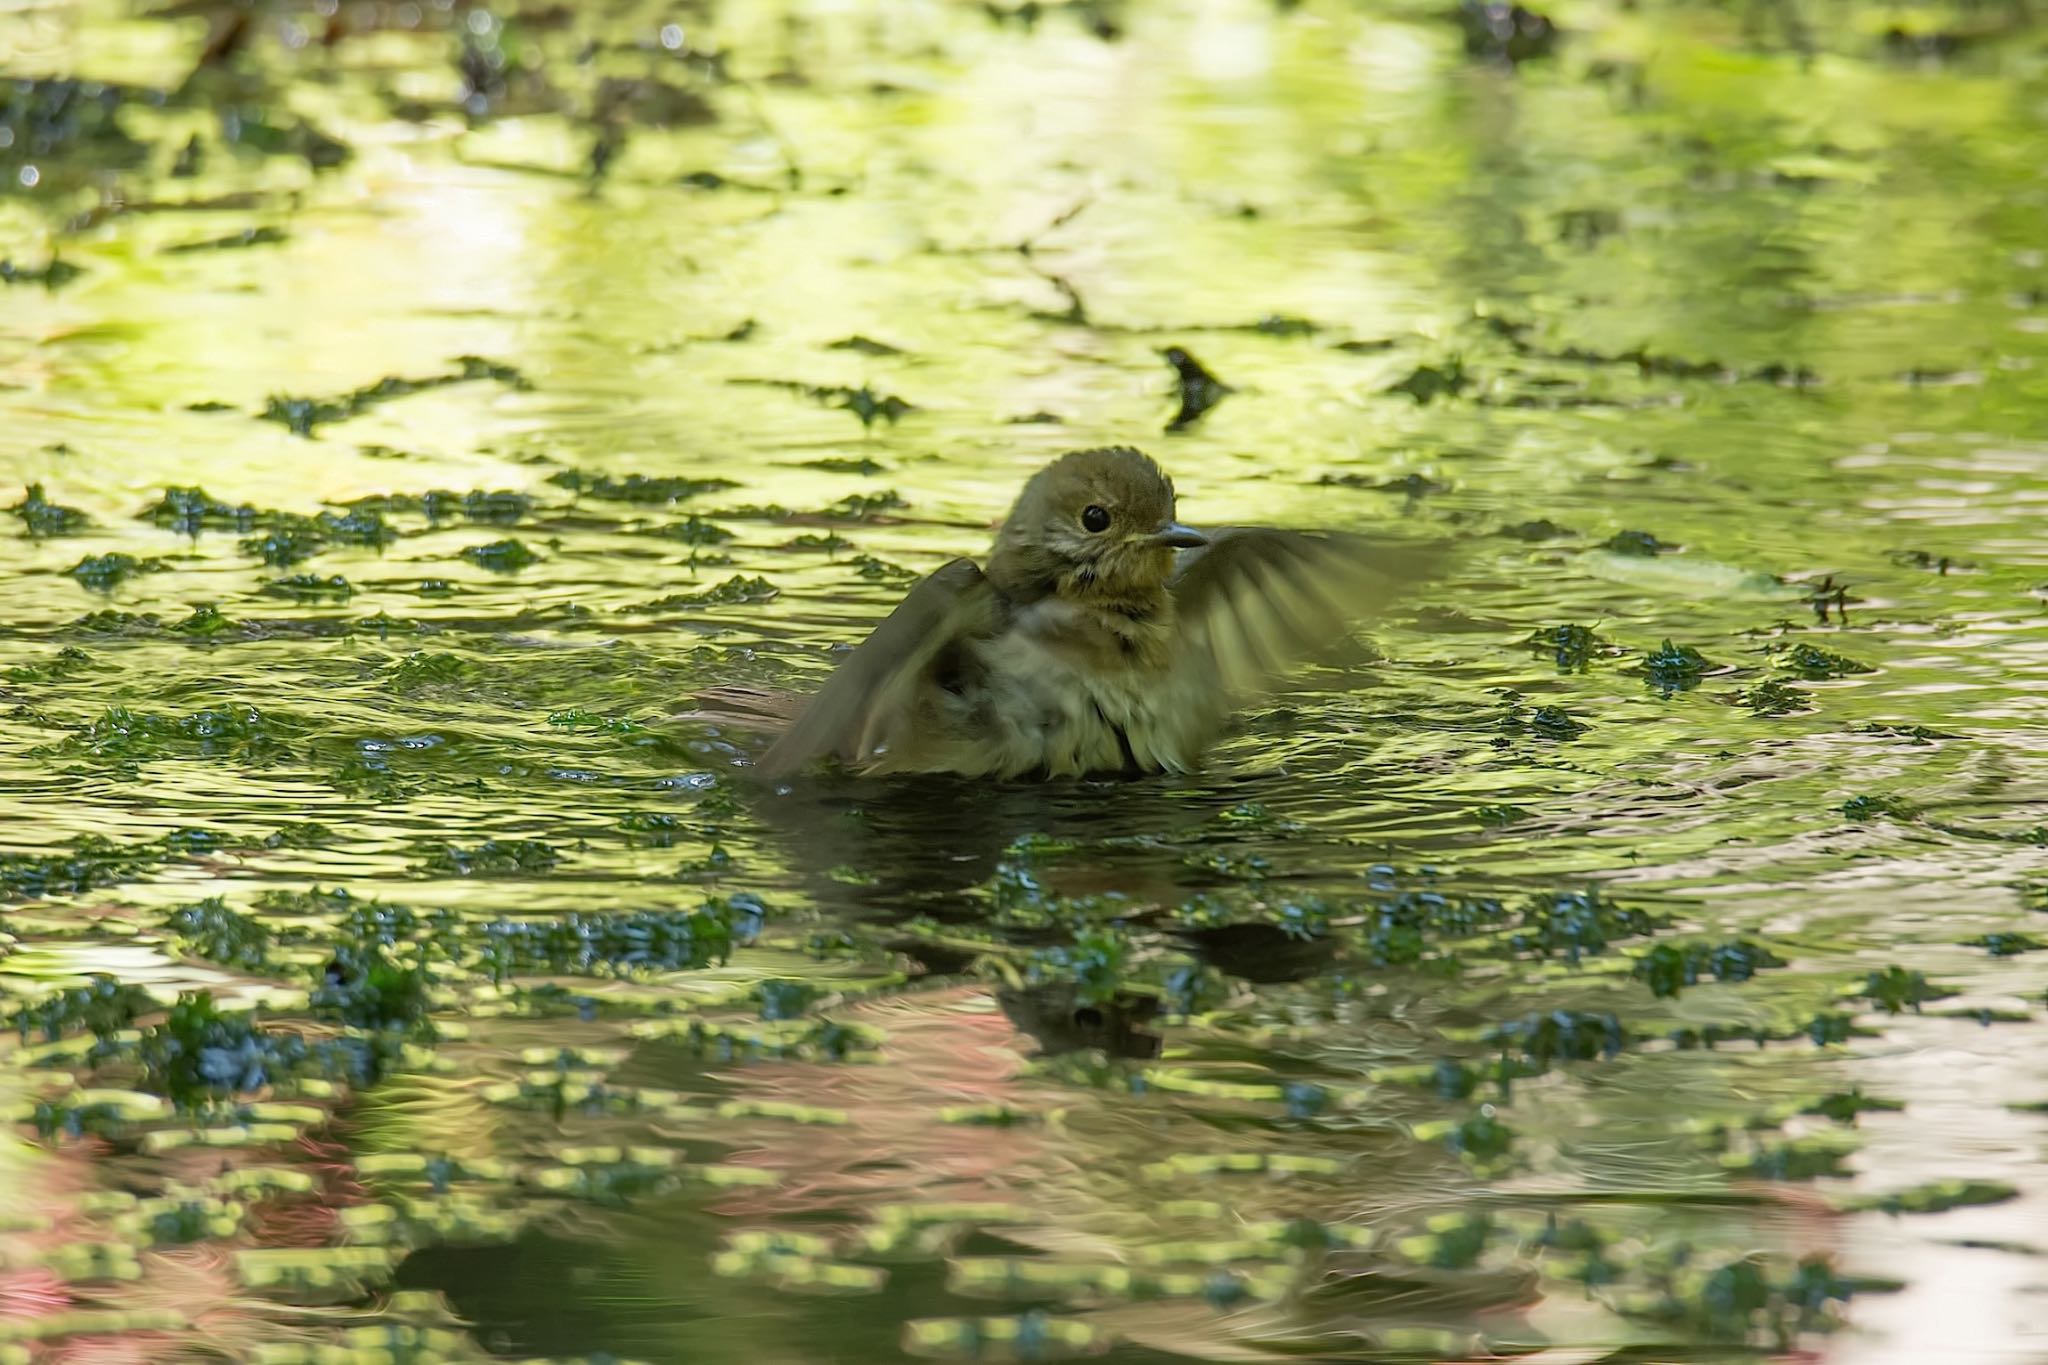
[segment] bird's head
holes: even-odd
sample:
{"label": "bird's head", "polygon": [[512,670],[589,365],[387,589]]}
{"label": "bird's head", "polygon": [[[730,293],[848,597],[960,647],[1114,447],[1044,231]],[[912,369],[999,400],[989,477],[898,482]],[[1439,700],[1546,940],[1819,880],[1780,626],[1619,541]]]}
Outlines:
{"label": "bird's head", "polygon": [[1175,549],[1206,544],[1205,536],[1175,521],[1176,503],[1172,482],[1152,459],[1131,447],[1112,447],[1069,452],[1042,469],[1028,482],[998,533],[988,573],[999,590],[1025,601],[1052,594],[1107,605],[1143,605],[1162,591],[1173,572]]}

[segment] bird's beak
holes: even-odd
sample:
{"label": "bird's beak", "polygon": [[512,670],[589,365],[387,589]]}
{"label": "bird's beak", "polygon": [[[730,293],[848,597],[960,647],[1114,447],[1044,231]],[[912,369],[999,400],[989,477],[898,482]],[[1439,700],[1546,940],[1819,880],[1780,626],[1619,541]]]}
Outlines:
{"label": "bird's beak", "polygon": [[1164,525],[1149,538],[1149,543],[1157,546],[1177,548],[1199,548],[1209,544],[1208,537],[1202,532],[1181,524],[1171,522]]}

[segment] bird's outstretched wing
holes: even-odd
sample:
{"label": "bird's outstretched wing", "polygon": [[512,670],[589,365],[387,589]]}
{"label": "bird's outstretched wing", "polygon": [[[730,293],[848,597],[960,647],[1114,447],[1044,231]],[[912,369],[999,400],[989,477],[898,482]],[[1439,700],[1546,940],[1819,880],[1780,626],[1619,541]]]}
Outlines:
{"label": "bird's outstretched wing", "polygon": [[1353,624],[1372,613],[1403,582],[1422,577],[1433,555],[1427,547],[1377,544],[1355,536],[1247,527],[1214,531],[1206,548],[1184,551],[1172,582],[1182,641],[1178,665],[1187,680],[1213,692],[1218,702],[1268,686],[1292,664],[1341,640]]}
{"label": "bird's outstretched wing", "polygon": [[996,597],[978,565],[964,558],[951,561],[918,583],[898,606],[838,668],[761,760],[759,770],[770,778],[787,775],[814,758],[831,752],[847,762],[860,762],[881,751],[910,742],[922,700],[936,683],[933,674],[967,637],[990,629],[996,613]]}

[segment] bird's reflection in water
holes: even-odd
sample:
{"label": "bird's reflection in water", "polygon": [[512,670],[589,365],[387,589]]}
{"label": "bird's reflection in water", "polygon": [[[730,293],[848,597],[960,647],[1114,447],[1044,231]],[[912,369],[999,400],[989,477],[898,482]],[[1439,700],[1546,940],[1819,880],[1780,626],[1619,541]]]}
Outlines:
{"label": "bird's reflection in water", "polygon": [[1160,1012],[1157,997],[1125,992],[1103,1001],[1083,997],[1071,983],[1055,982],[1029,987],[1022,986],[997,991],[995,997],[1005,1016],[1025,1035],[1034,1040],[1044,1055],[1093,1049],[1115,1057],[1145,1060],[1159,1056],[1163,1039],[1145,1027]]}
{"label": "bird's reflection in water", "polygon": [[1328,935],[1298,933],[1274,924],[1241,923],[1185,928],[1176,931],[1175,938],[1224,974],[1259,984],[1269,984],[1304,981],[1332,970],[1337,960],[1337,941]]}
{"label": "bird's reflection in water", "polygon": [[1120,893],[1137,905],[1171,904],[1186,895],[1185,845],[1223,796],[1187,793],[1188,780],[1159,777],[1038,783],[977,781],[927,775],[901,779],[809,778],[752,792],[748,805],[774,852],[786,861],[797,888],[824,905],[872,925],[889,925],[922,915],[948,924],[975,920],[989,912],[987,886],[1026,836],[1089,848],[1088,858],[1033,861],[1030,872],[1048,892],[1071,896]]}
{"label": "bird's reflection in water", "polygon": [[[842,920],[863,921],[881,944],[903,951],[928,975],[965,971],[978,955],[974,948],[889,930],[915,917],[963,927],[984,927],[997,900],[992,885],[1034,897],[1120,896],[1130,903],[1126,924],[1156,921],[1214,879],[1189,867],[1188,852],[1216,834],[1216,814],[1249,799],[1279,776],[1214,773],[1192,778],[1153,777],[1031,783],[925,777],[883,780],[831,776],[775,785],[753,783],[748,804],[767,841],[792,874],[795,887]],[[1158,1056],[1162,1041],[1148,1026],[1160,1009],[1155,997],[1123,992],[1105,1000],[1082,996],[1070,982],[1011,983],[995,994],[1003,1013],[1046,1054],[1088,1049],[1137,1060]],[[1228,975],[1256,982],[1295,981],[1329,968],[1332,942],[1257,923],[1174,929],[1174,941]],[[1070,928],[1052,924],[1004,928],[1010,941],[1035,947],[1069,942]],[[1019,851],[1027,835],[1043,845],[1076,845],[1085,854],[1035,859]]]}

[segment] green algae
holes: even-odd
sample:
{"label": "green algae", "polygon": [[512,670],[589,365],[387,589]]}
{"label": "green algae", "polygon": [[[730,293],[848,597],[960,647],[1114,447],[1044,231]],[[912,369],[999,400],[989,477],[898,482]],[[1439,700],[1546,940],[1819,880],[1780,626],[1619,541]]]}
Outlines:
{"label": "green algae", "polygon": [[1524,521],[1502,527],[1496,534],[1508,538],[1531,543],[1539,543],[1573,537],[1577,533],[1546,518]]}
{"label": "green algae", "polygon": [[349,515],[387,518],[404,515],[420,515],[432,526],[440,526],[457,520],[496,525],[513,525],[532,516],[537,500],[530,494],[514,489],[475,489],[463,494],[444,489],[436,489],[424,494],[378,494],[354,499],[345,504]]}
{"label": "green algae", "polygon": [[457,367],[452,373],[418,378],[389,376],[357,389],[329,398],[271,396],[258,417],[282,425],[295,435],[310,438],[319,427],[349,420],[377,405],[425,391],[456,384],[488,380],[497,382],[517,391],[532,387],[517,368],[475,356],[460,356],[453,362]]}
{"label": "green algae", "polygon": [[359,509],[339,516],[333,512],[323,512],[313,519],[319,528],[335,544],[364,544],[373,548],[381,548],[397,539],[397,529],[386,525],[382,513]]}
{"label": "green algae", "polygon": [[176,909],[164,919],[165,928],[176,937],[181,951],[219,964],[251,972],[262,972],[269,966],[274,937],[271,931],[259,922],[228,907],[223,898],[217,896]]}
{"label": "green algae", "polygon": [[805,533],[792,538],[781,547],[788,550],[815,551],[830,554],[853,548],[855,543],[834,533]]}
{"label": "green algae", "polygon": [[498,840],[492,839],[470,848],[462,848],[445,842],[425,847],[410,869],[419,875],[460,877],[523,874],[550,870],[563,861],[563,855],[552,846],[541,840]]}
{"label": "green algae", "polygon": [[[855,457],[827,457],[803,462],[805,467],[819,469],[827,472],[871,476],[887,473],[889,467],[867,456]],[[833,349],[843,348],[847,343],[835,343]]]}
{"label": "green algae", "polygon": [[1899,797],[1888,794],[1861,794],[1845,801],[1839,809],[1841,814],[1849,820],[1860,823],[1880,819],[1907,821],[1918,819],[1919,812],[1912,804]]}
{"label": "green algae", "polygon": [[321,984],[310,994],[308,1005],[315,1016],[334,1019],[359,1029],[382,1031],[398,1029],[419,1031],[426,1024],[433,1005],[428,973],[422,965],[404,965],[394,961],[382,950],[344,947],[323,967]]}
{"label": "green algae", "polygon": [[354,594],[354,587],[345,576],[334,574],[323,577],[317,574],[306,573],[286,576],[265,582],[261,590],[266,596],[283,597],[298,602],[345,602]]}
{"label": "green algae", "polygon": [[718,524],[693,515],[678,523],[673,523],[651,528],[649,534],[691,546],[719,545],[733,539],[733,532]]}
{"label": "green algae", "polygon": [[744,605],[773,601],[780,593],[780,588],[759,575],[734,575],[698,592],[670,594],[656,600],[623,608],[629,613],[650,615],[670,613],[687,607]]}
{"label": "green algae", "polygon": [[1698,650],[1689,646],[1677,646],[1667,638],[1659,648],[1644,655],[1637,667],[1647,683],[1667,696],[1696,687],[1716,666]]}
{"label": "green algae", "polygon": [[826,404],[849,412],[859,420],[864,428],[871,428],[878,419],[893,425],[916,406],[896,395],[879,393],[865,384],[857,388],[830,386],[811,390],[811,396]]}
{"label": "green algae", "polygon": [[1619,1017],[1613,1014],[1559,1009],[1536,1013],[1489,1028],[1483,1036],[1484,1041],[1498,1044],[1504,1057],[1513,1058],[1538,1071],[1545,1070],[1558,1063],[1613,1058],[1628,1045],[1628,1034]]}
{"label": "green algae", "polygon": [[1759,1338],[1783,1346],[1797,1340],[1800,1333],[1833,1324],[1841,1305],[1858,1293],[1884,1289],[1884,1284],[1842,1276],[1825,1257],[1809,1257],[1786,1269],[1760,1255],[1753,1254],[1717,1264],[1676,1266],[1664,1277],[1662,1296],[1643,1306],[1644,1316],[1681,1326],[1703,1341],[1743,1344]]}
{"label": "green algae", "polygon": [[548,482],[578,495],[600,500],[653,505],[666,505],[737,487],[737,483],[721,478],[700,478],[630,474],[620,477],[565,469],[548,477]]}
{"label": "green algae", "polygon": [[175,244],[164,248],[164,255],[176,255],[242,249],[258,246],[281,244],[290,240],[290,234],[277,226],[259,226],[245,229],[225,236]]}
{"label": "green algae", "polygon": [[133,576],[163,572],[170,567],[164,560],[153,558],[140,558],[122,553],[114,552],[85,558],[68,571],[69,575],[82,586],[94,591],[110,592]]}
{"label": "green algae", "polygon": [[45,682],[65,678],[94,670],[98,666],[92,655],[77,646],[64,646],[42,663],[11,665],[0,677],[8,681],[19,683]]}
{"label": "green algae", "polygon": [[1625,530],[1616,533],[1602,544],[1601,548],[1613,553],[1625,556],[1646,558],[1674,552],[1681,547],[1665,542],[1649,532],[1637,530]]}
{"label": "green algae", "polygon": [[1786,962],[1768,948],[1747,939],[1715,944],[1659,944],[1637,960],[1633,971],[1659,998],[1678,996],[1685,987],[1695,986],[1707,975],[1722,983],[1737,983],[1749,980],[1760,970],[1786,966]]}
{"label": "green algae", "polygon": [[1550,656],[1560,672],[1583,671],[1595,658],[1619,652],[1589,628],[1574,624],[1565,624],[1533,632],[1524,643],[1534,654]]}
{"label": "green algae", "polygon": [[749,907],[715,899],[694,911],[637,912],[614,916],[571,915],[544,921],[497,920],[481,926],[480,964],[496,979],[523,972],[605,972],[621,975],[637,971],[674,971],[700,968],[727,960],[750,914]]}
{"label": "green algae", "polygon": [[1848,1174],[1842,1163],[1856,1150],[1855,1135],[1824,1131],[1800,1139],[1768,1140],[1757,1144],[1749,1150],[1724,1153],[1722,1165],[1731,1171],[1755,1179],[1792,1182],[1838,1177]]}
{"label": "green algae", "polygon": [[1490,1166],[1498,1163],[1509,1154],[1515,1144],[1515,1134],[1511,1127],[1497,1118],[1489,1106],[1480,1113],[1455,1125],[1443,1138],[1447,1148],[1482,1166]]}
{"label": "green algae", "polygon": [[171,758],[231,757],[259,764],[277,761],[288,755],[290,743],[304,733],[303,726],[289,719],[269,717],[252,706],[204,708],[176,718],[114,705],[72,735],[42,751],[54,757],[83,757],[132,764]]}
{"label": "green algae", "polygon": [[2000,1182],[1945,1180],[1858,1200],[1851,1206],[1860,1211],[1875,1211],[1894,1215],[1938,1213],[1958,1208],[1979,1207],[2001,1204],[2017,1198],[2020,1192],[2015,1187]]}
{"label": "green algae", "polygon": [[1901,1102],[1878,1096],[1866,1095],[1859,1087],[1845,1092],[1833,1092],[1805,1106],[1801,1112],[1821,1115],[1839,1123],[1854,1123],[1860,1114],[1868,1112],[1896,1112],[1905,1108]]}
{"label": "green algae", "polygon": [[1427,1232],[1406,1239],[1398,1245],[1402,1255],[1411,1262],[1443,1270],[1459,1270],[1474,1267],[1486,1253],[1497,1232],[1494,1220],[1484,1212],[1473,1214],[1449,1214],[1430,1219]]}
{"label": "green algae", "polygon": [[1232,388],[1217,378],[1185,349],[1175,346],[1164,349],[1162,355],[1174,372],[1178,403],[1176,412],[1164,429],[1170,433],[1184,431],[1195,424],[1233,392]]}
{"label": "green algae", "polygon": [[188,616],[165,627],[168,631],[191,638],[203,640],[235,632],[240,624],[219,610],[217,604],[203,603],[194,606]]}
{"label": "green algae", "polygon": [[1789,715],[1812,709],[1813,703],[1807,692],[1772,679],[1768,679],[1756,684],[1738,696],[1739,703],[1748,707],[1759,716],[1774,717]]}
{"label": "green algae", "polygon": [[915,579],[920,576],[914,571],[871,555],[854,555],[847,563],[857,577],[868,581],[901,584]]}
{"label": "green algae", "polygon": [[540,562],[543,558],[519,540],[509,538],[479,546],[466,547],[461,553],[462,558],[494,573],[515,573]]}
{"label": "green algae", "polygon": [[537,500],[527,493],[510,489],[478,490],[458,494],[442,491],[430,492],[422,501],[422,510],[430,522],[439,524],[458,513],[466,521],[496,525],[511,525],[532,516]]}
{"label": "green algae", "polygon": [[141,514],[143,519],[152,521],[160,527],[195,538],[204,530],[248,531],[257,519],[257,510],[247,505],[233,506],[215,499],[200,487],[172,487],[167,489],[160,499]]}
{"label": "green algae", "polygon": [[1816,1046],[1839,1045],[1847,1043],[1859,1035],[1852,1018],[1848,1015],[1836,1013],[1821,1013],[1814,1016],[1804,1029],[1804,1033]]}
{"label": "green algae", "polygon": [[1826,680],[1874,672],[1870,666],[1807,642],[1800,642],[1772,656],[1773,663],[1797,678],[1809,680]]}
{"label": "green algae", "polygon": [[1505,735],[1530,737],[1553,742],[1565,742],[1581,737],[1592,728],[1591,724],[1574,717],[1565,707],[1554,705],[1526,707],[1511,699],[1498,723],[1498,727]]}
{"label": "green algae", "polygon": [[[587,729],[616,734],[637,734],[645,732],[645,727],[627,718],[602,716],[576,707],[565,711],[550,713],[546,722],[552,726],[570,729]],[[640,816],[635,815],[626,819],[669,820],[673,829],[673,817],[652,815]]]}
{"label": "green algae", "polygon": [[40,853],[0,852],[0,901],[40,898],[53,895],[75,895],[140,877],[163,861],[180,855],[160,843],[119,843],[101,835],[82,835],[73,840],[68,851]]}
{"label": "green algae", "polygon": [[126,636],[157,633],[163,629],[161,618],[153,613],[138,613],[108,609],[102,609],[77,618],[72,624],[74,630],[93,635]]}
{"label": "green algae", "polygon": [[1442,361],[1418,365],[1400,380],[1388,386],[1385,393],[1406,395],[1418,405],[1426,405],[1440,399],[1454,399],[1463,395],[1474,383],[1462,357],[1453,355]]}
{"label": "green algae", "polygon": [[1967,946],[1983,948],[1990,956],[1998,958],[2010,957],[2038,950],[2046,946],[2039,938],[2022,933],[2001,932],[1982,935],[1962,942]]}
{"label": "green algae", "polygon": [[[828,344],[827,349],[849,351],[870,356],[887,356],[900,355],[904,353],[900,348],[861,335],[855,334]],[[848,472],[846,466],[850,464],[873,464],[866,462],[843,461],[818,461],[810,462],[816,467],[833,469],[839,472]],[[852,472],[875,472],[873,468],[854,469]]]}
{"label": "green algae", "polygon": [[[173,1003],[161,1024],[144,1030],[132,1048],[141,1086],[185,1111],[203,1110],[225,1098],[260,1091],[281,1080],[300,1076],[329,1077],[361,1084],[375,1079],[392,1060],[385,1043],[355,1038],[309,1040],[298,1034],[268,1030],[249,1012],[223,1012],[208,992],[200,992]],[[125,1055],[129,1049],[102,1043],[109,1060]]]}
{"label": "green algae", "polygon": [[63,288],[87,272],[81,267],[53,256],[40,266],[21,265],[8,258],[0,258],[0,286],[39,285],[50,292]]}
{"label": "green algae", "polygon": [[461,657],[447,652],[416,652],[394,662],[385,669],[386,684],[396,692],[405,693],[428,687],[448,686],[467,680],[474,667]]}
{"label": "green algae", "polygon": [[1596,888],[1581,892],[1559,892],[1532,898],[1521,912],[1506,941],[1511,950],[1544,956],[1559,955],[1576,964],[1584,956],[1605,951],[1612,942],[1651,934],[1664,927],[1665,921],[1641,909],[1617,905]]}
{"label": "green algae", "polygon": [[1898,1014],[1909,1009],[1917,1013],[1924,1003],[1945,998],[1954,993],[1930,983],[1922,973],[1895,965],[1868,974],[1862,986],[1855,993],[1888,1014]]}
{"label": "green algae", "polygon": [[27,486],[22,501],[6,509],[21,521],[27,535],[38,538],[78,535],[92,524],[90,519],[80,510],[51,501],[48,497],[44,485],[38,483]]}
{"label": "green algae", "polygon": [[152,92],[123,84],[56,77],[11,79],[8,101],[0,107],[0,123],[10,134],[0,152],[0,163],[11,167],[27,158],[69,153],[86,155],[94,162],[113,165],[131,164],[143,155],[146,147],[122,127],[120,114],[125,104],[148,101]]}
{"label": "green algae", "polygon": [[853,493],[814,514],[822,519],[858,522],[872,521],[888,513],[906,508],[910,505],[894,490],[882,490],[872,493]]}
{"label": "green algae", "polygon": [[161,1011],[164,1004],[139,987],[121,983],[108,976],[94,976],[83,986],[59,989],[41,997],[18,1004],[6,1017],[7,1027],[17,1032],[24,1043],[35,1037],[52,1043],[69,1034],[83,1032],[105,1038],[133,1025],[141,1017]]}

